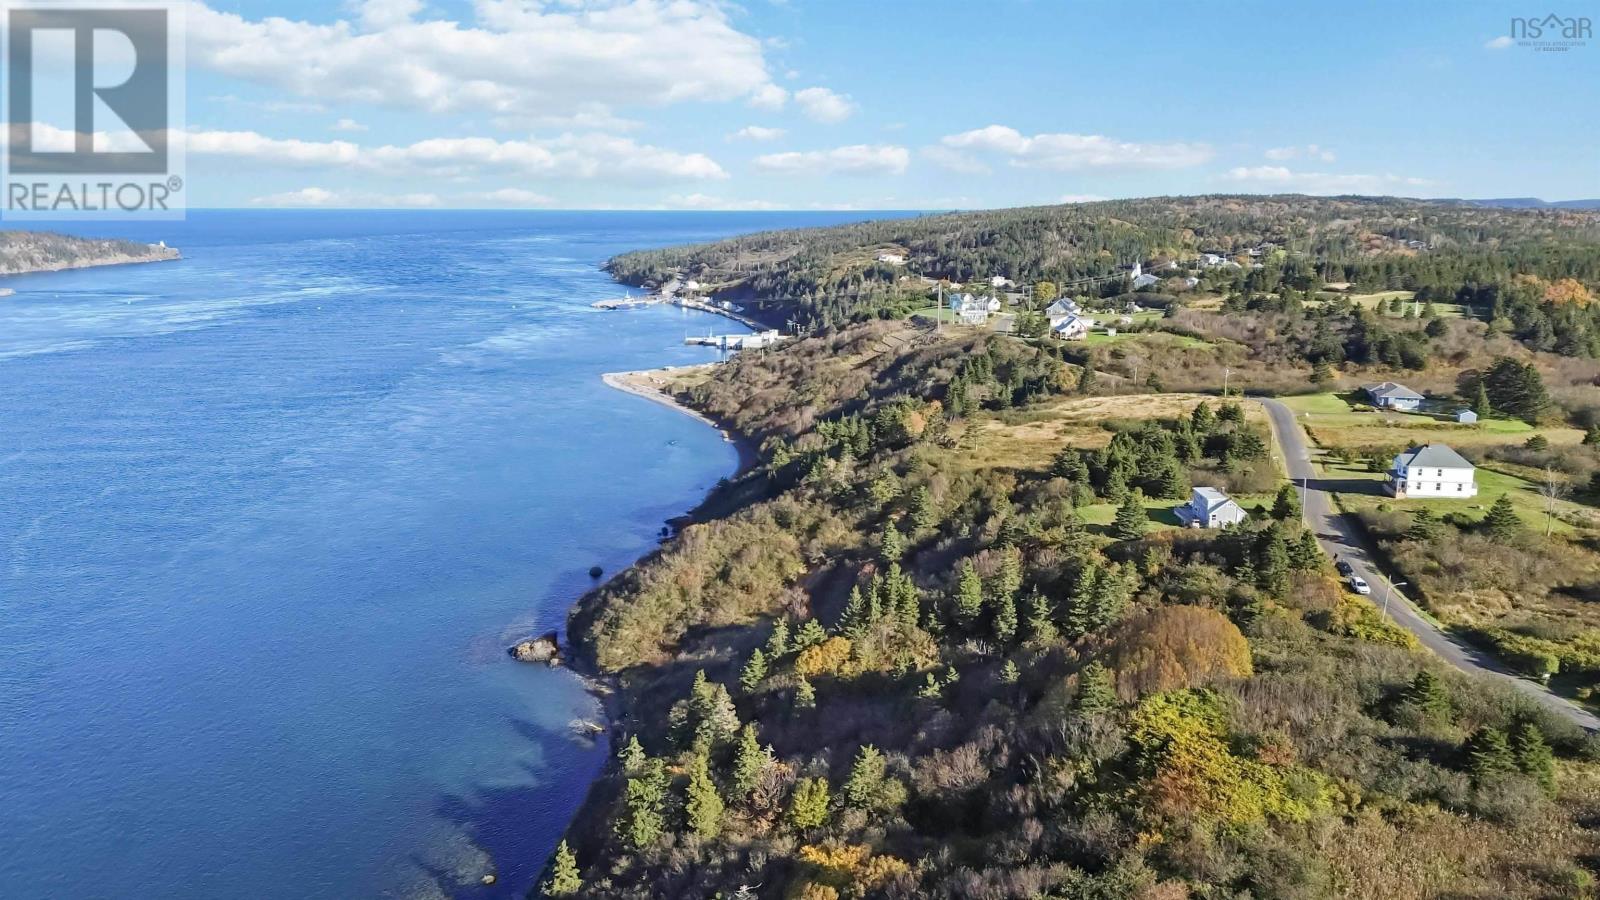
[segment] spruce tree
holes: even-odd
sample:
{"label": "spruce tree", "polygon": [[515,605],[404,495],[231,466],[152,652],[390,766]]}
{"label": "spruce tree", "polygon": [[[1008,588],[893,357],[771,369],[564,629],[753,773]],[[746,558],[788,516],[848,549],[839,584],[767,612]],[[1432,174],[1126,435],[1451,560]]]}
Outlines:
{"label": "spruce tree", "polygon": [[826,778],[802,778],[795,784],[786,818],[790,826],[800,830],[807,830],[819,827],[827,822],[830,798],[828,784]]}
{"label": "spruce tree", "polygon": [[1202,401],[1194,408],[1190,419],[1193,429],[1197,435],[1205,436],[1214,430],[1216,423],[1214,412],[1208,402]]}
{"label": "spruce tree", "polygon": [[637,850],[647,849],[659,839],[664,827],[663,807],[669,782],[664,763],[659,759],[648,759],[637,777],[628,778],[625,788],[625,803],[627,814],[621,830],[624,838]]}
{"label": "spruce tree", "polygon": [[1141,539],[1146,532],[1147,519],[1142,492],[1135,490],[1127,495],[1116,513],[1112,527],[1112,535],[1118,540],[1126,541]]}
{"label": "spruce tree", "polygon": [[971,628],[982,614],[984,602],[984,593],[981,579],[971,561],[967,560],[963,562],[959,578],[955,600],[957,616],[961,625]]}
{"label": "spruce tree", "polygon": [[703,839],[714,838],[721,830],[725,805],[710,775],[708,757],[703,754],[694,754],[689,761],[689,777],[686,789],[684,810],[687,824],[691,832]]}
{"label": "spruce tree", "polygon": [[796,687],[795,700],[795,708],[805,710],[814,709],[817,704],[815,690],[810,681],[802,678]]}
{"label": "spruce tree", "polygon": [[1077,482],[1083,482],[1088,480],[1088,469],[1080,452],[1076,449],[1068,447],[1059,452],[1052,461],[1051,474],[1057,477],[1064,478]]}
{"label": "spruce tree", "polygon": [[931,671],[926,674],[924,685],[918,691],[917,696],[919,699],[936,700],[943,696],[943,687],[936,677]]}
{"label": "spruce tree", "polygon": [[994,613],[992,623],[994,637],[1001,645],[1009,645],[1015,639],[1018,627],[1018,614],[1015,601],[1010,594],[1003,594],[994,602]]}
{"label": "spruce tree", "polygon": [[1054,611],[1049,601],[1042,594],[1035,592],[1029,596],[1026,602],[1026,630],[1029,641],[1036,645],[1043,645],[1054,641],[1058,635],[1058,630],[1054,621]]}
{"label": "spruce tree", "polygon": [[792,645],[797,652],[820,644],[827,640],[828,636],[826,630],[814,619],[807,619],[801,626]]}
{"label": "spruce tree", "polygon": [[1299,493],[1292,484],[1281,485],[1276,495],[1271,515],[1280,522],[1297,520],[1301,517],[1302,511]]}
{"label": "spruce tree", "polygon": [[1113,709],[1117,704],[1117,698],[1110,670],[1098,662],[1091,662],[1079,672],[1078,690],[1076,700],[1076,707],[1081,713],[1090,714],[1103,712]]}
{"label": "spruce tree", "polygon": [[746,693],[754,692],[768,673],[768,666],[765,656],[760,648],[755,648],[741,672],[740,681]]}
{"label": "spruce tree", "polygon": [[878,750],[872,745],[863,745],[859,749],[850,773],[843,787],[843,796],[847,804],[860,809],[869,810],[876,807],[886,775],[886,761]]}
{"label": "spruce tree", "polygon": [[1493,410],[1484,381],[1480,378],[1477,383],[1471,404],[1472,411],[1481,419],[1486,419],[1492,416]]}
{"label": "spruce tree", "polygon": [[740,799],[746,798],[758,785],[764,772],[773,761],[770,751],[766,751],[760,746],[755,725],[751,722],[742,728],[736,745],[730,786],[734,797]]}
{"label": "spruce tree", "polygon": [[1430,542],[1439,536],[1439,523],[1431,511],[1425,508],[1420,508],[1413,511],[1411,518],[1411,524],[1406,533],[1406,540],[1425,543]]}
{"label": "spruce tree", "polygon": [[926,533],[934,528],[938,523],[938,511],[935,506],[929,488],[920,484],[912,493],[908,512],[908,516],[914,528],[913,534]]}
{"label": "spruce tree", "polygon": [[1484,726],[1473,733],[1464,746],[1470,773],[1474,782],[1480,784],[1517,771],[1517,760],[1511,749],[1504,732],[1497,728]]}
{"label": "spruce tree", "polygon": [[999,679],[1003,684],[1010,685],[1014,685],[1018,683],[1020,679],[1020,671],[1016,664],[1013,660],[1007,659],[1003,665],[999,674]]}
{"label": "spruce tree", "polygon": [[636,735],[630,735],[627,741],[619,751],[618,757],[622,772],[626,775],[632,776],[641,773],[647,760],[646,755]]}
{"label": "spruce tree", "polygon": [[1414,678],[1403,694],[1403,701],[1415,709],[1424,717],[1433,721],[1446,722],[1452,718],[1453,710],[1448,691],[1442,679],[1429,670],[1423,669]]}
{"label": "spruce tree", "polygon": [[1159,484],[1160,496],[1169,499],[1181,499],[1187,497],[1191,490],[1191,484],[1188,476],[1182,465],[1174,458],[1163,468]]}
{"label": "spruce tree", "polygon": [[1581,443],[1586,446],[1600,446],[1600,423],[1590,424]]}
{"label": "spruce tree", "polygon": [[1291,548],[1290,555],[1291,568],[1298,572],[1313,571],[1322,564],[1322,552],[1313,530],[1305,529]]}
{"label": "spruce tree", "polygon": [[1514,505],[1508,493],[1503,493],[1493,504],[1482,521],[1483,528],[1493,537],[1503,539],[1514,537],[1520,531],[1522,523],[1515,510]]}
{"label": "spruce tree", "polygon": [[542,891],[545,897],[563,897],[575,895],[582,889],[583,884],[580,876],[576,858],[566,841],[562,840],[556,849],[551,866],[551,877],[542,885]]}
{"label": "spruce tree", "polygon": [[786,654],[789,650],[789,624],[787,618],[779,618],[774,623],[766,645],[766,654],[770,659],[777,660]]}
{"label": "spruce tree", "polygon": [[1553,793],[1555,785],[1554,755],[1540,730],[1533,722],[1523,722],[1514,732],[1511,745],[1518,769],[1536,780],[1547,793]]}
{"label": "spruce tree", "polygon": [[880,540],[880,557],[885,565],[898,562],[904,554],[905,548],[903,537],[895,524],[892,520],[885,523]]}

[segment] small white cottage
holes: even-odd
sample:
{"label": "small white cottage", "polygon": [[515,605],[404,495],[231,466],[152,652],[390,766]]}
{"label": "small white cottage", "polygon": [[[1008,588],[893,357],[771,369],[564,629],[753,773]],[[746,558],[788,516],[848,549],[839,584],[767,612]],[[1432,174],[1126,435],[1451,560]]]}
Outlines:
{"label": "small white cottage", "polygon": [[1208,487],[1196,487],[1188,503],[1174,509],[1174,513],[1187,528],[1221,528],[1244,521],[1248,515],[1240,505],[1221,490]]}

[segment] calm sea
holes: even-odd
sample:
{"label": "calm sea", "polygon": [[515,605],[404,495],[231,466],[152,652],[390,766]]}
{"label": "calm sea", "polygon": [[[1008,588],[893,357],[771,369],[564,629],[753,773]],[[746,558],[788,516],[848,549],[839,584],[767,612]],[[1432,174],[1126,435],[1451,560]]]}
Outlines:
{"label": "calm sea", "polygon": [[593,564],[614,572],[650,549],[662,521],[691,507],[737,460],[716,432],[670,409],[604,388],[601,372],[711,360],[715,352],[681,345],[685,334],[741,330],[729,320],[669,308],[601,313],[588,304],[621,293],[596,266],[621,250],[866,217],[860,214],[214,212],[193,212],[188,222],[67,227],[72,232],[165,241],[184,250],[184,261],[3,279],[18,294],[0,300],[0,895],[10,898],[297,898],[519,896],[531,885],[607,751],[569,728],[598,709],[571,674],[510,662],[503,649],[516,638],[560,625]]}

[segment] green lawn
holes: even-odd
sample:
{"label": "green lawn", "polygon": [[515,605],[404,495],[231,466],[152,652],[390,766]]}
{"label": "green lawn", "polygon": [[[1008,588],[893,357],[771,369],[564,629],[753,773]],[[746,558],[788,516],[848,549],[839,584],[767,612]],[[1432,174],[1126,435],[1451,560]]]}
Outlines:
{"label": "green lawn", "polygon": [[[1372,508],[1382,504],[1388,504],[1398,509],[1426,508],[1441,516],[1451,513],[1460,513],[1473,518],[1481,517],[1502,494],[1508,494],[1525,526],[1542,531],[1545,525],[1546,500],[1539,492],[1536,484],[1509,474],[1480,467],[1475,475],[1479,493],[1473,498],[1413,498],[1398,500],[1382,493],[1383,474],[1370,472],[1361,464],[1348,465],[1324,459],[1323,474],[1330,480],[1370,484],[1370,492],[1352,489],[1337,492],[1340,505],[1348,511]],[[1592,512],[1568,500],[1557,503],[1558,511],[1589,516]],[[1555,533],[1570,534],[1574,528],[1557,518],[1553,524]]]}
{"label": "green lawn", "polygon": [[[1321,291],[1316,294],[1318,300],[1325,302],[1344,297],[1357,305],[1372,308],[1388,303],[1392,299],[1398,299],[1407,304],[1416,296],[1410,291],[1395,290],[1363,294],[1348,294],[1332,291]],[[1448,302],[1434,301],[1434,308],[1440,318],[1464,318],[1469,316],[1469,310],[1462,305]],[[1385,309],[1383,315],[1394,316]],[[1402,308],[1401,316],[1407,309]]]}
{"label": "green lawn", "polygon": [[[1187,498],[1181,500],[1146,498],[1144,503],[1148,522],[1153,530],[1177,529],[1183,527],[1172,509],[1187,502]],[[1098,503],[1093,505],[1078,508],[1077,513],[1086,525],[1104,527],[1111,526],[1120,504]],[[1270,494],[1245,494],[1233,497],[1247,511],[1259,504],[1269,509],[1276,498]]]}
{"label": "green lawn", "polygon": [[1353,394],[1322,393],[1279,398],[1294,412],[1320,445],[1326,447],[1364,447],[1410,443],[1440,442],[1463,447],[1522,443],[1537,430],[1553,444],[1572,444],[1582,440],[1582,432],[1574,428],[1556,427],[1536,429],[1521,420],[1500,418],[1485,419],[1476,424],[1457,424],[1451,416],[1441,413],[1410,413],[1391,411],[1355,411],[1349,401]]}

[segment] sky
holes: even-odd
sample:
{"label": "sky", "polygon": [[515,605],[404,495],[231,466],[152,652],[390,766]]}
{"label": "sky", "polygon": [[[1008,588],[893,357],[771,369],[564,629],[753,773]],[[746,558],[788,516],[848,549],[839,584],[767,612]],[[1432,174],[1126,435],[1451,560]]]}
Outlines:
{"label": "sky", "polygon": [[[1600,197],[1600,39],[1564,52],[1544,52],[1510,40],[1510,18],[1551,12],[1516,2],[1176,2],[741,0],[209,0],[187,3],[187,160],[190,207],[458,207],[682,209],[929,209],[995,207],[1170,194],[1295,192],[1564,199]],[[1562,16],[1595,12],[1554,0]]]}

